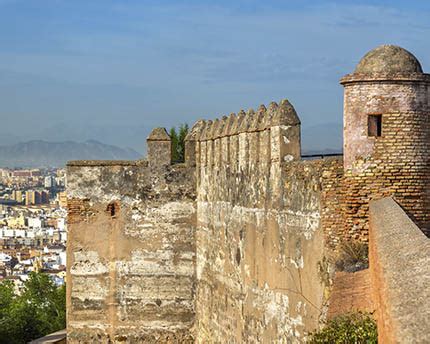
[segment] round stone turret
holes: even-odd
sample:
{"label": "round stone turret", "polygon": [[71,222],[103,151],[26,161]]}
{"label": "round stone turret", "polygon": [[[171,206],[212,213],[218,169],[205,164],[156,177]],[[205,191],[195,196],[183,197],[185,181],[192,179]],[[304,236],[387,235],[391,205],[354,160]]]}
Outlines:
{"label": "round stone turret", "polygon": [[423,228],[429,227],[430,223],[430,75],[423,73],[421,65],[417,58],[405,49],[391,45],[383,45],[367,53],[359,62],[354,72],[342,78],[341,83],[344,87],[344,150],[346,226],[352,237],[367,237],[368,221],[368,203],[370,199],[392,196],[398,201],[416,223]]}

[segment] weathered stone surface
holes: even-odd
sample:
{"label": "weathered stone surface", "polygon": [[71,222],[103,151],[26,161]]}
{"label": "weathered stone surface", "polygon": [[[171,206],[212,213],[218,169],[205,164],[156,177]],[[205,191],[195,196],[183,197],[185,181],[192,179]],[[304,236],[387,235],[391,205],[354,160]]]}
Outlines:
{"label": "weathered stone surface", "polygon": [[[324,168],[330,171],[342,167],[341,160],[325,160],[288,163],[281,156],[288,153],[279,148],[289,141],[300,147],[299,136],[291,136],[287,128],[269,125],[270,130],[266,130],[267,123],[271,123],[272,116],[263,110],[251,117],[261,116],[265,131],[250,132],[252,125],[242,125],[248,120],[245,113],[240,113],[235,125],[236,129],[232,130],[228,140],[221,142],[222,147],[204,145],[200,146],[200,155],[207,158],[196,166],[199,177],[197,209],[197,293],[196,297],[197,317],[197,342],[302,342],[307,332],[315,328],[324,311],[326,285],[318,278],[318,262],[324,258],[324,234],[321,224],[321,216],[327,224],[330,220],[330,210],[335,209],[329,204],[327,196],[334,183],[325,183]],[[274,103],[268,108],[275,114],[279,107]],[[218,149],[229,154],[218,154]],[[251,123],[255,123],[257,118],[252,118]],[[322,207],[326,212],[321,214]]]}
{"label": "weathered stone surface", "polygon": [[355,73],[360,74],[392,73],[402,73],[406,74],[413,73],[421,73],[423,72],[420,64],[416,57],[408,51],[398,46],[390,45],[382,45],[367,53],[360,61],[355,69]]}
{"label": "weathered stone surface", "polygon": [[430,241],[414,223],[394,200],[390,198],[370,202],[370,224],[369,257],[374,298],[377,312],[379,343],[425,343],[430,342],[430,325],[428,320],[430,316]]}
{"label": "weathered stone surface", "polygon": [[68,334],[70,343],[103,342],[157,342],[172,343],[193,342],[192,328],[195,316],[194,298],[195,286],[195,187],[192,170],[182,165],[166,166],[155,173],[151,168],[130,162],[128,166],[124,163],[118,165],[108,164],[96,165],[76,162],[68,165],[69,229],[67,286],[68,290]]}
{"label": "weathered stone surface", "polygon": [[147,139],[149,141],[170,141],[171,139],[165,128],[159,127],[158,128],[154,128],[149,135]]}
{"label": "weathered stone surface", "polygon": [[153,169],[163,168],[171,163],[171,139],[167,132],[165,128],[154,128],[150,134],[147,139],[147,144],[148,158],[149,166]]}

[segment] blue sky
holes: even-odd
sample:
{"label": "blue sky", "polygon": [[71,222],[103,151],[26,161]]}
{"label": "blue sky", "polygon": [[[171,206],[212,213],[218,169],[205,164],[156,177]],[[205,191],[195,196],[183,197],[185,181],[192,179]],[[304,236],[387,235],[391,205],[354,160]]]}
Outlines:
{"label": "blue sky", "polygon": [[152,127],[177,125],[183,122],[191,123],[200,118],[212,118],[285,98],[291,101],[301,117],[305,149],[340,148],[342,113],[342,88],[338,83],[340,77],[352,71],[359,59],[369,50],[384,43],[401,45],[415,54],[421,62],[425,71],[430,71],[430,1],[204,1],[200,1],[22,0],[0,0],[0,144],[32,139],[61,140],[81,140],[94,139],[144,152],[145,138]]}

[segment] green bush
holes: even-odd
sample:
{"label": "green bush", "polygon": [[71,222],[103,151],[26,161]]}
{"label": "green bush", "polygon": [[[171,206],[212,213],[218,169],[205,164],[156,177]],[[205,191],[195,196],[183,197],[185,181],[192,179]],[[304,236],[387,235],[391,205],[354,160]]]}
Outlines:
{"label": "green bush", "polygon": [[321,344],[325,343],[329,344],[372,344],[377,343],[377,328],[376,323],[369,313],[359,312],[350,313],[336,317],[329,321],[324,328],[316,332],[311,333],[309,337],[308,343],[315,344]]}
{"label": "green bush", "polygon": [[353,272],[361,270],[368,268],[369,261],[368,258],[368,244],[356,241],[350,242],[344,242],[340,244],[339,256],[337,257],[335,265],[337,270],[340,271]]}

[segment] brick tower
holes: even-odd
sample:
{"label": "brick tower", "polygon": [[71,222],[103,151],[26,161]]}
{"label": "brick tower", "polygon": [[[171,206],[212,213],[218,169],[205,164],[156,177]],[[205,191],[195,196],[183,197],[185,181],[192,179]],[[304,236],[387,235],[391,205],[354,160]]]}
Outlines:
{"label": "brick tower", "polygon": [[392,195],[396,200],[422,229],[428,229],[430,225],[430,75],[423,73],[420,63],[411,53],[400,47],[389,45],[383,45],[369,52],[361,59],[354,72],[342,78],[341,83],[344,87],[344,162],[345,184],[345,214],[347,235],[354,239],[367,240],[368,224],[368,205],[370,200]]}

